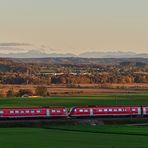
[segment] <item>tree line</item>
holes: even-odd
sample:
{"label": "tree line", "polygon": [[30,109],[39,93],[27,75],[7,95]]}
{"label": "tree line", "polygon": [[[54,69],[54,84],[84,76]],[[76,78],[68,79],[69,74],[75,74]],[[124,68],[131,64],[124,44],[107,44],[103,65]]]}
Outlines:
{"label": "tree line", "polygon": [[42,86],[38,86],[38,88],[37,86],[34,93],[32,90],[28,89],[21,89],[16,92],[12,89],[14,88],[9,89],[6,93],[6,96],[9,97],[24,97],[22,96],[26,97],[31,96],[36,96],[43,97],[50,96],[50,92],[48,91],[47,87]]}

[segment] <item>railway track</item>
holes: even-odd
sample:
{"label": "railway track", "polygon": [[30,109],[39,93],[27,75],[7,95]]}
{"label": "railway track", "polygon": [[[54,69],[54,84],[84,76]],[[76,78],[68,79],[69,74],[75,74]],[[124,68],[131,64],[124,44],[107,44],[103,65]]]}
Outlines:
{"label": "railway track", "polygon": [[0,127],[41,127],[53,125],[71,125],[88,124],[93,126],[98,125],[129,125],[127,126],[146,125],[144,126],[148,125],[148,119],[147,117],[143,118],[129,118],[125,117],[127,118],[80,118],[62,119],[63,118],[57,119],[45,119],[47,118],[41,119],[31,119],[33,118],[27,119],[11,119],[7,120],[1,119],[0,122]]}

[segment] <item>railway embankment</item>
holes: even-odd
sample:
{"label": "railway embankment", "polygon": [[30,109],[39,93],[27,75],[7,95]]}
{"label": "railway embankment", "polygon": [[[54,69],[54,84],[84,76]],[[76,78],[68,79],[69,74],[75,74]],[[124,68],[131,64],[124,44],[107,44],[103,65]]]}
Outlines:
{"label": "railway embankment", "polygon": [[0,127],[40,127],[46,127],[56,125],[56,126],[61,125],[88,125],[95,126],[112,125],[118,125],[135,126],[148,126],[148,119],[147,117],[143,118],[141,117],[135,118],[131,117],[133,118],[84,118],[80,119],[74,118],[76,119],[14,119],[4,120],[0,120]]}

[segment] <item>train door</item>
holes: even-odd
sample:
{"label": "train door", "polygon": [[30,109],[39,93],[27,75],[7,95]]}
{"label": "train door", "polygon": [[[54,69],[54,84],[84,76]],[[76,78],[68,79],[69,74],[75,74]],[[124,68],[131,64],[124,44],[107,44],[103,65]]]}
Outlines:
{"label": "train door", "polygon": [[141,115],[141,107],[138,107],[138,115]]}
{"label": "train door", "polygon": [[90,108],[90,116],[93,116],[93,110],[94,109]]}
{"label": "train door", "polygon": [[2,110],[0,110],[0,117],[3,117],[4,111]]}
{"label": "train door", "polygon": [[143,107],[143,115],[146,115],[146,107]]}
{"label": "train door", "polygon": [[49,118],[50,114],[50,111],[47,107],[46,112],[46,114]]}

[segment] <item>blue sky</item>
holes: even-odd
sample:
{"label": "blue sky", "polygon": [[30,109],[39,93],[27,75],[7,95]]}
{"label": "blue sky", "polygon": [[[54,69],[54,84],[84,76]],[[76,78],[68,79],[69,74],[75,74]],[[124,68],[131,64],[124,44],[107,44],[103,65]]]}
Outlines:
{"label": "blue sky", "polygon": [[69,52],[73,53],[77,53],[89,51],[124,51],[143,52],[147,52],[148,46],[148,0],[0,0],[0,33],[1,31],[0,39],[0,43],[28,43],[32,46],[14,47],[4,47],[6,48],[0,46],[0,50],[3,52],[15,52],[34,49],[42,50],[43,46],[45,51],[50,52],[54,52],[65,53]]}

